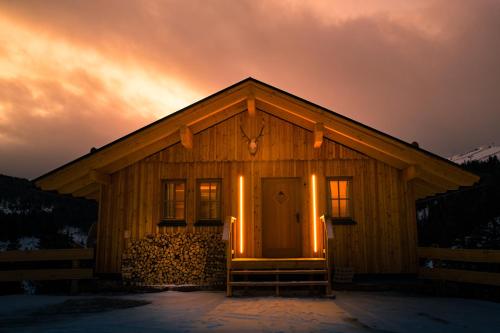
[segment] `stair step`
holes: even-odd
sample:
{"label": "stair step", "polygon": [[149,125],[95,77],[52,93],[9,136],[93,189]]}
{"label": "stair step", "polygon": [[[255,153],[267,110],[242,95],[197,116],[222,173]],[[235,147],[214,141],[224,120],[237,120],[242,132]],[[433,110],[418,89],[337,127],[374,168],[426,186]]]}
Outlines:
{"label": "stair step", "polygon": [[236,275],[275,275],[298,274],[326,274],[328,270],[307,269],[303,269],[305,270],[231,270],[231,274]]}
{"label": "stair step", "polygon": [[329,281],[240,281],[236,282],[234,281],[229,282],[231,286],[252,286],[256,287],[265,286],[307,286],[316,285],[327,286]]}
{"label": "stair step", "polygon": [[230,268],[238,270],[263,270],[270,269],[268,270],[287,269],[293,270],[314,269],[326,269],[326,260],[323,258],[233,258],[230,263]]}

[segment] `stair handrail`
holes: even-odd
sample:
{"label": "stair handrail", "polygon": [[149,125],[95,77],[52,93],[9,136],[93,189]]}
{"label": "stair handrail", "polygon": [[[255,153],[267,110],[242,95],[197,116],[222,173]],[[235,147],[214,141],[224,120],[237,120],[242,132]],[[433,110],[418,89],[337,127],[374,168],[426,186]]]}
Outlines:
{"label": "stair handrail", "polygon": [[225,220],[223,228],[222,240],[225,244],[226,242],[226,247],[227,259],[230,260],[234,257],[234,251],[233,246],[234,248],[233,231],[233,226],[236,221],[236,218],[232,216],[228,216]]}
{"label": "stair handrail", "polygon": [[322,222],[323,230],[323,249],[324,257],[326,262],[327,278],[328,279],[327,294],[331,294],[331,260],[329,250],[330,246],[330,242],[334,239],[333,228],[332,220],[328,218],[326,214],[320,215],[320,221]]}
{"label": "stair handrail", "polygon": [[222,240],[226,246],[226,270],[227,278],[226,283],[227,291],[227,295],[231,297],[232,293],[230,284],[231,282],[231,271],[232,261],[234,254],[233,245],[234,247],[233,240],[233,231],[234,225],[236,221],[236,218],[232,216],[227,216],[224,223],[223,229]]}

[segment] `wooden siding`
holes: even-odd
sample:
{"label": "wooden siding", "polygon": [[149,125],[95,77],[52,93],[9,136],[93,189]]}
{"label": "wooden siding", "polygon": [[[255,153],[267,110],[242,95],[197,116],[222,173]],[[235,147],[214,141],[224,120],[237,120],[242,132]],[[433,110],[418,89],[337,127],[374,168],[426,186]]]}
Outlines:
{"label": "wooden siding", "polygon": [[[247,112],[242,112],[193,136],[193,149],[187,149],[178,143],[112,174],[109,185],[102,185],[100,216],[98,232],[97,273],[120,273],[121,252],[126,244],[125,234],[132,239],[142,238],[149,234],[175,232],[222,232],[222,226],[195,226],[195,185],[198,178],[222,178],[222,216],[238,216],[237,205],[238,177],[243,174],[245,183],[245,250],[237,257],[260,257],[262,253],[261,242],[261,179],[265,177],[299,177],[303,188],[303,247],[302,252],[304,257],[320,257],[312,251],[312,226],[310,220],[310,179],[314,172],[318,178],[318,213],[326,212],[326,177],[339,176],[349,176],[353,178],[353,201],[355,225],[335,225],[332,253],[334,265],[354,267],[356,273],[415,273],[417,268],[416,251],[416,227],[412,184],[404,181],[401,171],[325,138],[320,148],[313,149],[314,138],[312,132],[258,110],[251,118]],[[187,179],[187,227],[160,227],[161,179]],[[249,155],[247,143],[242,137],[240,125],[249,137],[255,137],[264,125],[263,137],[258,142],[259,148],[255,156]]]}

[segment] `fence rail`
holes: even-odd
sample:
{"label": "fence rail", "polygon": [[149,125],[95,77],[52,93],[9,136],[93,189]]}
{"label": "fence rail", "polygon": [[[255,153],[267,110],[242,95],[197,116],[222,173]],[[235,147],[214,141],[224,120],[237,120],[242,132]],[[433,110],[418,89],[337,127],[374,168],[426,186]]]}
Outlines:
{"label": "fence rail", "polygon": [[54,249],[30,251],[8,251],[0,252],[0,262],[19,262],[34,261],[61,261],[84,260],[93,260],[94,256],[94,250],[91,248],[77,248],[73,249]]}
{"label": "fence rail", "polygon": [[[479,263],[500,264],[500,250],[461,249],[437,248],[419,247],[418,252],[419,259],[430,259],[439,263],[439,261],[451,261],[469,263]],[[500,273],[461,269],[442,267],[431,268],[425,267],[420,267],[418,275],[422,278],[443,280],[491,285],[500,286]]]}
{"label": "fence rail", "polygon": [[[9,281],[14,281],[31,280],[35,281],[54,280],[72,280],[71,286],[72,292],[76,292],[78,288],[78,280],[93,278],[93,268],[81,268],[81,261],[89,261],[94,259],[94,250],[90,248],[84,248],[80,249],[59,249],[28,251],[10,251],[0,252],[0,264],[5,265],[23,263],[24,266],[28,266],[35,262],[39,267],[41,262],[47,262],[47,264],[42,264],[43,268],[29,268],[0,270],[0,281],[4,282]],[[69,267],[61,268],[50,268],[51,262],[68,262]]]}

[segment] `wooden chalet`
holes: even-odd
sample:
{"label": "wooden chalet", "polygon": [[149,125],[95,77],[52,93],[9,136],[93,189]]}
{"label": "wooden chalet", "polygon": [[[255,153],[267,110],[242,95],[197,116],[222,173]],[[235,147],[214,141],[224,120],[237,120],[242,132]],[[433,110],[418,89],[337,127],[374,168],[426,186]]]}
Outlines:
{"label": "wooden chalet", "polygon": [[[42,189],[97,200],[99,206],[96,272],[102,274],[121,274],[121,257],[127,240],[143,238],[151,234],[176,233],[220,233],[227,243],[228,293],[236,286],[253,285],[276,286],[314,284],[330,287],[330,271],[336,267],[352,267],[356,274],[399,273],[417,273],[417,234],[415,200],[475,183],[479,178],[448,160],[252,78],[248,78],[35,179],[36,185]],[[241,275],[275,274],[274,279],[253,281],[237,279]],[[298,273],[310,274],[315,277],[296,281],[279,277]]]}

